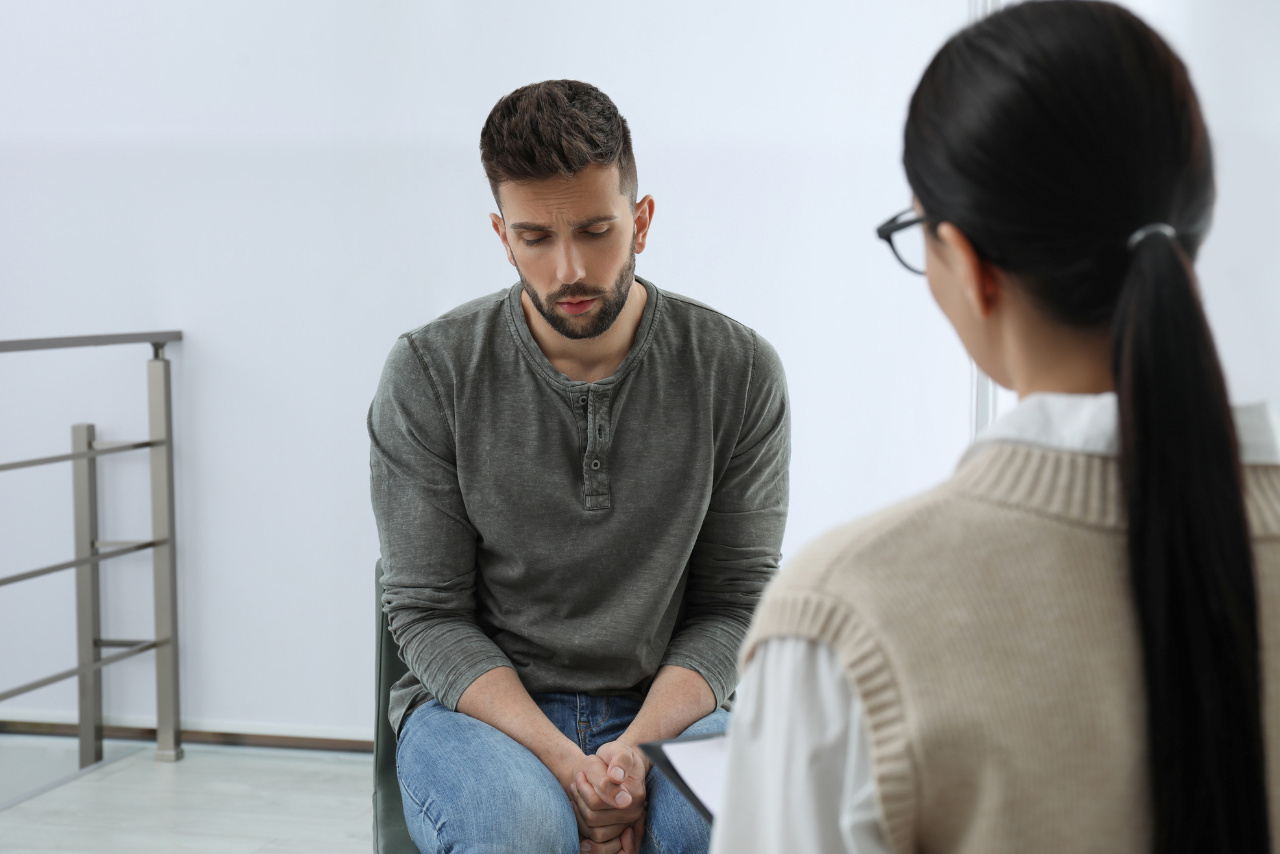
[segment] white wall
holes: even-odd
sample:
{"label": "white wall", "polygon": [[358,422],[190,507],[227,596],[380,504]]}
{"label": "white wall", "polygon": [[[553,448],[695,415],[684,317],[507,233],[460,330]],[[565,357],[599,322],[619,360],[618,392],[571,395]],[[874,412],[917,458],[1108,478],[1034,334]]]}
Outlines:
{"label": "white wall", "polygon": [[[0,339],[181,328],[187,339],[168,349],[174,365],[184,719],[189,728],[367,738],[372,730],[372,564],[378,549],[368,498],[364,413],[394,336],[514,279],[486,222],[493,205],[477,159],[478,130],[494,100],[520,84],[553,77],[586,78],[613,96],[633,128],[642,190],[657,197],[655,229],[637,270],[661,286],[702,299],[755,327],[776,345],[787,366],[794,407],[793,502],[785,549],[789,553],[824,528],[945,478],[968,440],[969,366],[921,280],[904,273],[873,234],[873,226],[908,202],[898,158],[906,100],[929,57],[967,15],[965,0],[870,2],[597,5],[588,9],[476,3],[160,2],[0,3]],[[1236,392],[1279,401],[1280,264],[1263,249],[1275,231],[1280,109],[1263,96],[1280,84],[1277,13],[1266,0],[1142,4],[1185,53],[1201,90],[1218,147],[1221,188],[1218,227],[1203,256],[1204,286]],[[74,421],[95,421],[106,440],[144,435],[144,346],[0,356],[0,462],[62,451]],[[72,578],[65,574],[0,589],[0,687],[74,664]],[[64,559],[71,553],[70,476],[66,466],[0,474],[0,575]],[[104,565],[105,630],[114,636],[148,637],[149,560],[140,555]],[[146,534],[145,460],[116,457],[101,462],[104,539]],[[149,655],[107,670],[108,719],[143,724],[153,701]],[[0,704],[0,718],[72,719],[75,686],[69,682]]]}

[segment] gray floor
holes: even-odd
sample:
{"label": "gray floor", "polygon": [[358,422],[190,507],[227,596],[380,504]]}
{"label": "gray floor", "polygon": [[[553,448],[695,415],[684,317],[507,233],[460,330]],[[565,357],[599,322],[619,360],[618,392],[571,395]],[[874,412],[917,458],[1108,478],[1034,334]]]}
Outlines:
{"label": "gray floor", "polygon": [[[0,734],[0,809],[17,799],[75,775],[78,770],[78,740],[71,738],[26,735]],[[108,763],[144,748],[139,742],[109,740],[104,742],[104,761]]]}
{"label": "gray floor", "polygon": [[[206,854],[320,854],[370,851],[372,757],[364,754],[187,745],[185,759],[177,763],[155,763],[152,749],[139,750],[0,812],[0,852],[10,854],[148,854],[155,852],[200,852]],[[19,753],[25,753],[27,768],[42,749],[50,756],[75,743],[73,739],[31,737],[1,736],[0,741],[0,780],[16,770]],[[113,750],[136,750],[138,743],[113,743]],[[19,750],[14,738],[29,740]]]}

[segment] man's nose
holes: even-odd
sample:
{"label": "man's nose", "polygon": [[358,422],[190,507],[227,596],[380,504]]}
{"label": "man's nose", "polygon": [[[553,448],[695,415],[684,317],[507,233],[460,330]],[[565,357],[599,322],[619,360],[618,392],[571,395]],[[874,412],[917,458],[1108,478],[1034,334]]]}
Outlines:
{"label": "man's nose", "polygon": [[585,277],[585,268],[574,240],[570,238],[559,242],[557,258],[557,268],[556,272],[558,281],[564,284],[572,284],[582,281]]}

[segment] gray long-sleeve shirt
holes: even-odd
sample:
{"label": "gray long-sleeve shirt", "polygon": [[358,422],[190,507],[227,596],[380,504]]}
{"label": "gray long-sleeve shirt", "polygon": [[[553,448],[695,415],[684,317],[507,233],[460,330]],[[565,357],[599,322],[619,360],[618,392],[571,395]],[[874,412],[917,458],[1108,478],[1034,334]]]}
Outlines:
{"label": "gray long-sleeve shirt", "polygon": [[613,376],[596,382],[573,382],[554,369],[534,341],[523,316],[519,286],[465,304],[396,341],[369,413],[372,501],[380,535],[385,612],[410,673],[392,688],[389,718],[397,731],[406,713],[432,696],[452,710],[469,684],[492,667],[512,666],[529,692],[560,691],[642,695],[660,666],[672,663],[701,673],[722,706],[737,685],[735,657],[763,588],[778,565],[788,500],[789,416],[783,368],[773,348],[749,328],[705,306],[642,281],[649,298],[633,346]]}

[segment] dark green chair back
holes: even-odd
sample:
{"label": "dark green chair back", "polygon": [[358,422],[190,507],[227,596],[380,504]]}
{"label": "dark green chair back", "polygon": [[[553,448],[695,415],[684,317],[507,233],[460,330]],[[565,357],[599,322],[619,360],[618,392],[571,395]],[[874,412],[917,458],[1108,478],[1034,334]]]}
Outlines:
{"label": "dark green chair back", "polygon": [[417,847],[410,837],[404,820],[395,759],[397,737],[388,720],[389,693],[391,686],[408,671],[398,654],[398,648],[390,632],[387,618],[382,609],[381,561],[375,566],[376,612],[376,710],[374,753],[373,831],[374,854],[419,854]]}

